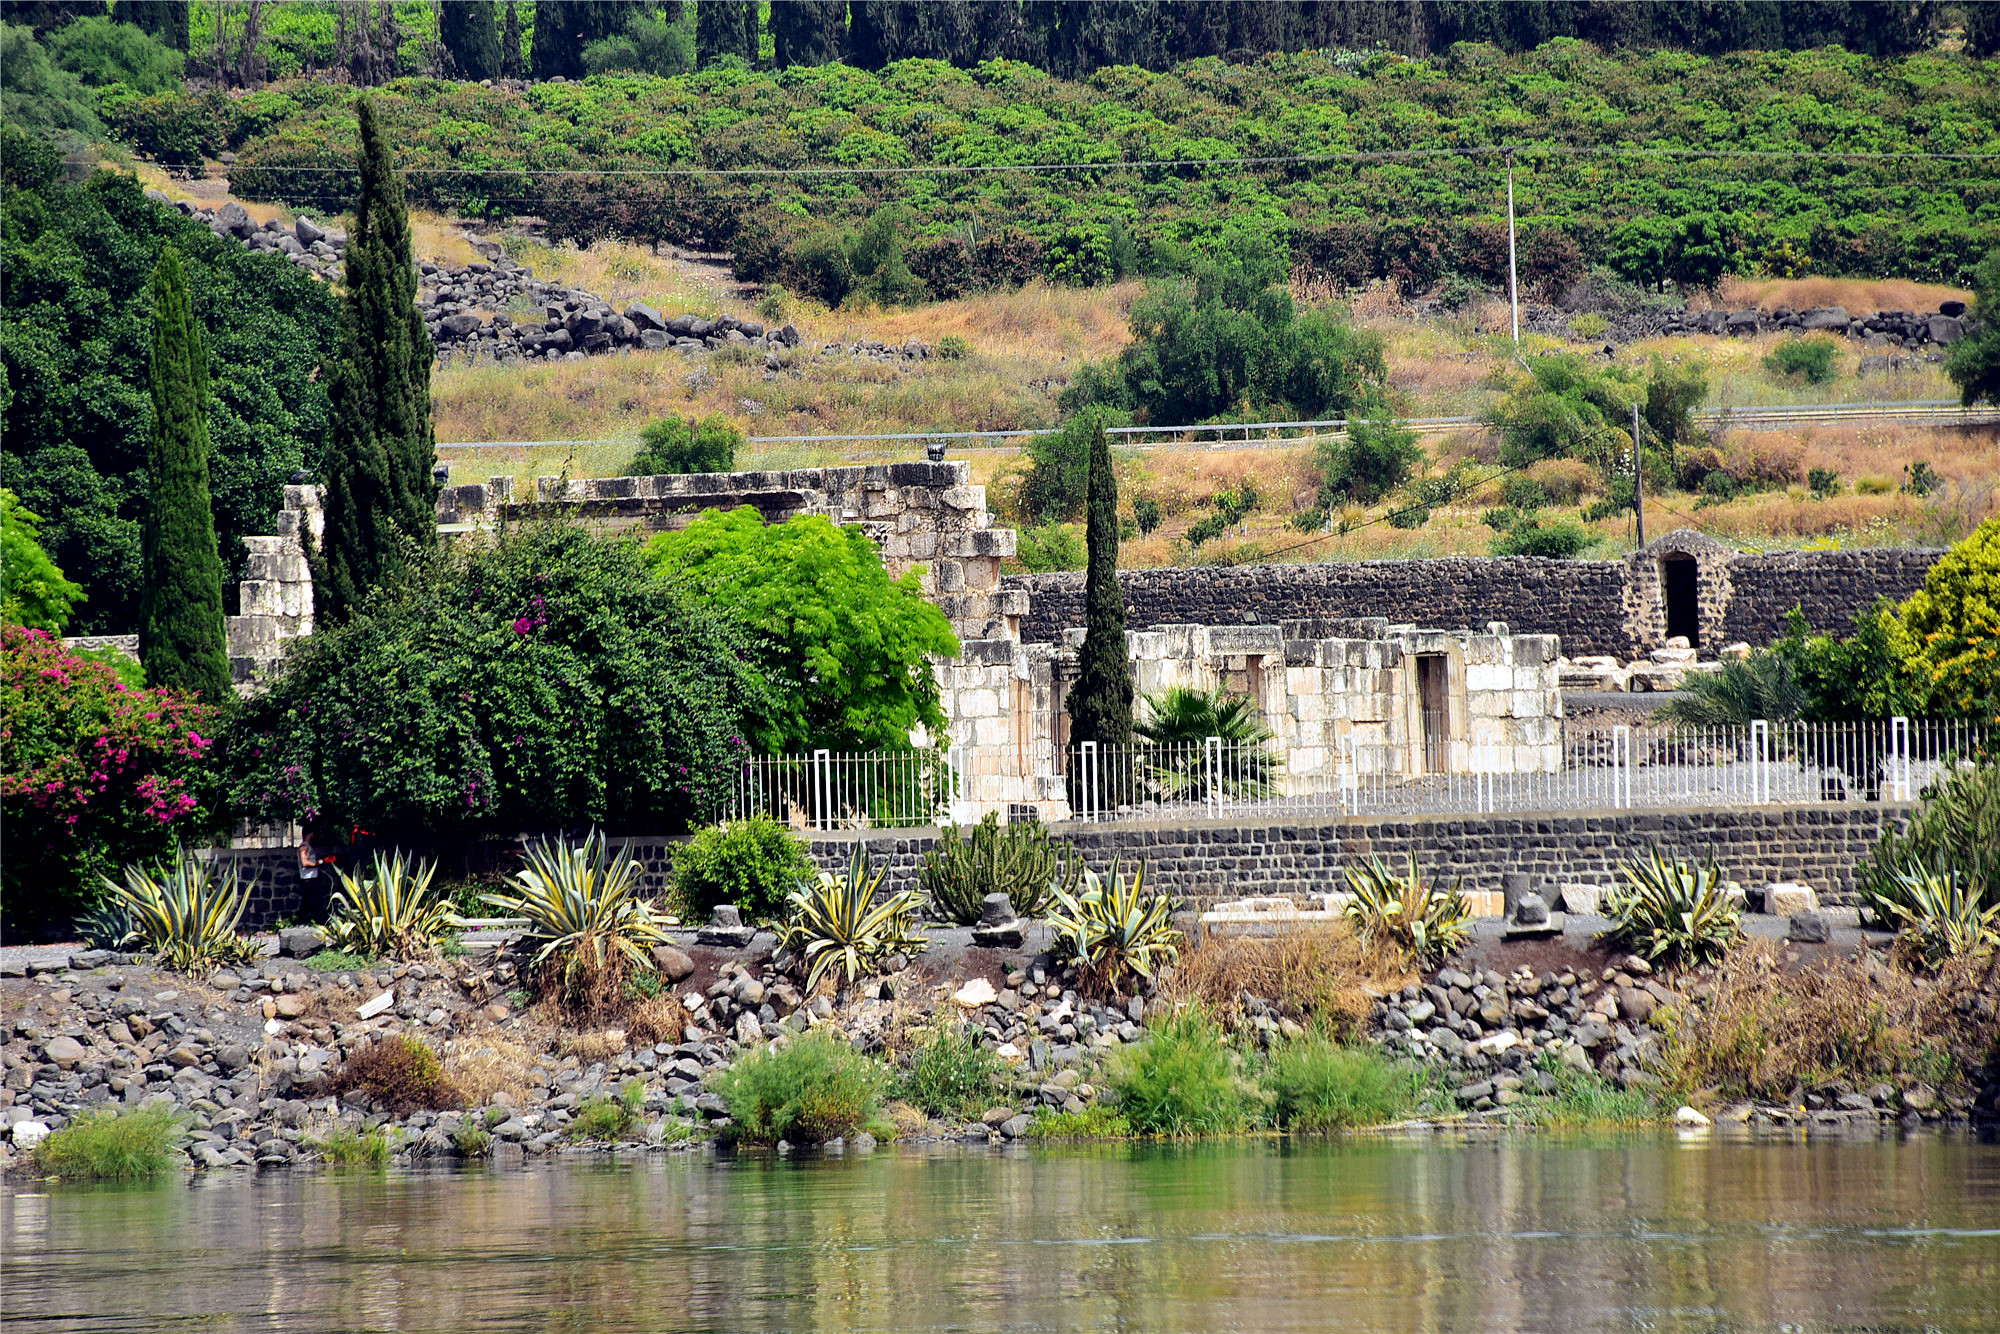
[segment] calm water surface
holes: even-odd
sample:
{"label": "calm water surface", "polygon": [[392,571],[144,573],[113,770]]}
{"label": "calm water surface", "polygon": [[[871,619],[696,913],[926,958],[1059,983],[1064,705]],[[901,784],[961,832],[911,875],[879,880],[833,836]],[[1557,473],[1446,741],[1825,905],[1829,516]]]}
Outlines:
{"label": "calm water surface", "polygon": [[810,1163],[691,1158],[505,1172],[335,1173],[109,1189],[10,1190],[0,1194],[0,1318],[9,1330],[941,1330],[2000,1331],[2000,1147],[1954,1138],[1836,1144],[1686,1144],[1647,1135],[1615,1139],[1235,1144],[1194,1148],[904,1152]]}

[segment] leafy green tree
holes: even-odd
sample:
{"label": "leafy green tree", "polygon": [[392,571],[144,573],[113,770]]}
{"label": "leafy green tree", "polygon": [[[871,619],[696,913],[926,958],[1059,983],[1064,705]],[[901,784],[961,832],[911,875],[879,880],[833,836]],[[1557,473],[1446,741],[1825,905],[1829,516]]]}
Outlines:
{"label": "leafy green tree", "polygon": [[46,45],[54,63],[90,86],[122,85],[134,92],[151,94],[179,86],[184,61],[181,52],[134,26],[103,16],[84,17],[51,35]]}
{"label": "leafy green tree", "polygon": [[401,185],[369,100],[360,101],[360,184],[345,259],[347,294],[342,313],[341,349],[329,376],[333,426],[325,463],[325,532],[316,547],[303,532],[313,570],[316,618],[334,624],[350,613],[370,588],[396,572],[410,556],[436,545],[433,431],[429,382],[435,352],[416,303],[417,283],[410,227]]}
{"label": "leafy green tree", "polygon": [[622,32],[591,43],[584,49],[584,63],[588,72],[629,71],[665,77],[691,71],[697,66],[693,38],[685,24],[670,22],[656,15],[637,12],[630,19]]}
{"label": "leafy green tree", "polygon": [[1351,421],[1343,438],[1322,440],[1314,449],[1314,463],[1320,475],[1319,508],[1323,512],[1344,501],[1372,506],[1403,485],[1425,456],[1414,431],[1393,419],[1385,416]]}
{"label": "leafy green tree", "polygon": [[438,7],[439,39],[451,59],[452,72],[459,78],[476,81],[500,77],[502,73],[501,37],[494,0],[443,0]]}
{"label": "leafy green tree", "polygon": [[734,467],[736,453],[746,439],[737,425],[716,413],[695,422],[677,417],[663,418],[650,423],[641,433],[642,447],[627,469],[627,476],[648,476],[730,472]]}
{"label": "leafy green tree", "polygon": [[1647,381],[1642,416],[1654,439],[1667,449],[1704,443],[1706,436],[1696,424],[1693,415],[1707,396],[1708,384],[1705,371],[1700,364],[1670,365],[1655,353]]}
{"label": "leafy green tree", "polygon": [[872,541],[856,527],[837,527],[821,516],[806,516],[767,526],[755,509],[744,507],[728,512],[708,511],[683,530],[656,535],[647,546],[647,560],[657,569],[680,579],[707,605],[747,625],[759,640],[754,657],[777,687],[778,697],[757,724],[755,739],[766,752],[823,747],[850,750],[898,750],[910,747],[910,733],[919,726],[941,734],[946,721],[929,659],[956,657],[958,642],[943,614],[925,598],[915,571],[891,580]]}
{"label": "leafy green tree", "polygon": [[1059,523],[1025,528],[1019,531],[1016,558],[1021,568],[1030,573],[1085,569],[1088,559],[1087,551],[1075,524]]}
{"label": "leafy green tree", "polygon": [[1054,433],[1030,437],[1024,449],[1029,462],[1020,484],[1017,504],[1023,516],[1033,524],[1042,525],[1073,519],[1083,513],[1088,497],[1092,451],[1109,426],[1117,423],[1118,416],[1101,407],[1089,407],[1071,417]]}
{"label": "leafy green tree", "polygon": [[1970,316],[1979,327],[1964,337],[1952,350],[1945,367],[1947,374],[1960,389],[1962,403],[1969,407],[1981,402],[2000,404],[2000,248],[1988,252],[1977,268],[1974,281],[1975,297]]}
{"label": "leafy green tree", "polygon": [[[0,68],[6,69],[6,78],[0,82],[0,125],[15,133],[26,131],[69,147],[102,139],[105,133],[90,91],[76,75],[54,64],[29,28],[11,23],[0,24]],[[11,133],[7,141],[8,156],[17,151],[16,141]]]}
{"label": "leafy green tree", "polygon": [[1125,600],[1117,578],[1118,527],[1116,482],[1112,467],[1108,438],[1100,428],[1093,442],[1090,461],[1086,538],[1085,635],[1079,658],[1078,676],[1068,695],[1072,743],[1091,741],[1104,745],[1128,744],[1132,736],[1134,690],[1129,670],[1125,626]]}
{"label": "leafy green tree", "polygon": [[146,291],[161,251],[171,245],[184,259],[193,316],[205,331],[213,390],[208,406],[210,492],[226,581],[243,577],[245,536],[272,532],[288,476],[316,462],[327,432],[327,387],[319,370],[338,345],[339,305],[327,286],[277,255],[259,254],[145,197],[137,180],[105,171],[72,186],[60,181],[60,159],[31,152],[34,141],[10,124],[0,129],[6,186],[0,196],[0,335],[0,450],[8,483],[28,509],[45,517],[40,538],[54,561],[88,594],[75,613],[74,634],[112,634],[137,630],[142,583],[140,537],[150,493],[146,462],[152,408],[148,381],[152,315]]}
{"label": "leafy green tree", "polygon": [[82,587],[68,580],[40,545],[38,527],[41,517],[24,508],[12,491],[0,487],[0,623],[24,626],[60,635],[68,623],[72,608],[85,597]]}
{"label": "leafy green tree", "polygon": [[1807,704],[1806,692],[1799,684],[1789,658],[1769,651],[1753,651],[1749,656],[1723,662],[1718,671],[1690,673],[1683,682],[1681,696],[1659,709],[1655,716],[1663,720],[1704,727],[1747,727],[1756,720],[1789,721],[1800,717]]}
{"label": "leafy green tree", "polygon": [[404,579],[376,588],[345,622],[297,642],[267,692],[246,702],[231,724],[232,788],[243,811],[342,832],[357,824],[383,838],[431,843],[485,835],[597,826],[631,830],[673,830],[708,822],[730,790],[754,718],[772,708],[769,688],[750,662],[753,647],[738,626],[647,569],[635,541],[597,538],[579,527],[543,521],[483,541],[463,540],[414,562]]}
{"label": "leafy green tree", "polygon": [[1884,599],[1855,619],[1855,634],[1845,639],[1813,630],[1797,606],[1785,618],[1786,632],[1770,651],[1784,661],[1805,697],[1801,715],[1809,721],[1849,722],[1923,715],[1921,703],[1892,646],[1895,605]]}
{"label": "leafy green tree", "polygon": [[1593,540],[1591,533],[1574,519],[1563,517],[1548,517],[1537,514],[1518,515],[1506,532],[1496,535],[1490,547],[1493,556],[1529,556],[1553,559],[1572,559],[1581,554]]}
{"label": "leafy green tree", "polygon": [[2000,726],[2000,517],[1988,521],[1948,551],[1927,573],[1923,586],[1899,607],[1889,627],[1890,643],[1908,679],[1927,702],[1931,716],[1969,717]]}
{"label": "leafy green tree", "polygon": [[1622,367],[1594,368],[1576,354],[1558,353],[1537,356],[1528,362],[1528,373],[1488,415],[1488,424],[1502,436],[1501,462],[1515,467],[1548,457],[1574,457],[1609,467],[1631,446],[1628,423],[1631,405],[1643,396],[1643,387],[1635,384]]}
{"label": "leafy green tree", "polygon": [[224,629],[222,574],[210,497],[208,411],[210,384],[204,338],[191,310],[184,269],[178,252],[168,247],[152,276],[153,340],[150,378],[153,416],[147,459],[151,496],[142,537],[143,577],[139,626],[139,656],[149,681],[183,690],[214,702],[228,698],[230,673]]}

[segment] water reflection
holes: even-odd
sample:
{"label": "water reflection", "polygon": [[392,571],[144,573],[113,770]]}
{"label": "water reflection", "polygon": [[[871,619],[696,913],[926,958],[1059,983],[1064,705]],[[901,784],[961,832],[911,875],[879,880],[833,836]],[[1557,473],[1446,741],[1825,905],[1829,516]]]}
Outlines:
{"label": "water reflection", "polygon": [[0,1195],[0,1318],[11,1329],[422,1330],[1665,1330],[1771,1329],[1992,1331],[2000,1328],[2000,1149],[1957,1138],[1808,1145],[1685,1144],[1651,1137],[1576,1141],[1268,1143],[1176,1149],[899,1153],[812,1163],[676,1159],[498,1173],[337,1174]]}

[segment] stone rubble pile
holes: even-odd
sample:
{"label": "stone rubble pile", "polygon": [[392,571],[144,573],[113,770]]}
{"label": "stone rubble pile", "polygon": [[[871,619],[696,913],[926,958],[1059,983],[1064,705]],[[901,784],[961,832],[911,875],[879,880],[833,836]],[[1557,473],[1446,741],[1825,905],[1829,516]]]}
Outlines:
{"label": "stone rubble pile", "polygon": [[1612,655],[1588,655],[1557,660],[1559,688],[1565,691],[1592,691],[1641,693],[1680,690],[1690,674],[1719,671],[1723,661],[1748,655],[1748,644],[1739,643],[1722,646],[1717,661],[1700,661],[1698,652],[1689,646],[1685,637],[1675,636],[1642,658],[1626,661]]}

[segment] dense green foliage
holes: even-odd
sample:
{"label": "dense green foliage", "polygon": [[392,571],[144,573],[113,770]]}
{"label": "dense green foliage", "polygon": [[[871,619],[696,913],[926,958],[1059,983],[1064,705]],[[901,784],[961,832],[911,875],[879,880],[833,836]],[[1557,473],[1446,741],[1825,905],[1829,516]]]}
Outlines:
{"label": "dense green foliage", "polygon": [[253,254],[238,243],[147,199],[131,178],[101,172],[74,186],[60,183],[60,162],[36,151],[10,124],[4,131],[5,187],[0,201],[1,411],[8,484],[30,510],[45,517],[41,537],[50,555],[88,594],[75,616],[75,633],[123,633],[137,628],[141,587],[141,526],[150,488],[146,463],[152,414],[148,383],[153,316],[144,291],[162,251],[172,245],[185,260],[192,318],[207,332],[209,483],[225,579],[242,576],[242,536],[272,532],[287,477],[315,460],[328,426],[326,387],[314,374],[335,343],[338,308],[324,286],[279,256]]}
{"label": "dense green foliage", "polygon": [[1818,385],[1832,380],[1836,374],[1835,359],[1838,350],[1832,339],[1823,337],[1787,339],[1762,359],[1764,367],[1780,378],[1797,376],[1810,384]]}
{"label": "dense green foliage", "polygon": [[1423,877],[1411,853],[1404,873],[1399,875],[1377,857],[1341,868],[1349,891],[1353,896],[1344,913],[1371,947],[1394,953],[1409,965],[1431,964],[1451,953],[1470,935],[1471,909],[1457,882],[1447,889]]}
{"label": "dense green foliage", "polygon": [[935,846],[926,853],[917,878],[937,915],[965,926],[979,921],[987,895],[1004,892],[1018,917],[1036,917],[1056,890],[1074,894],[1083,868],[1072,847],[1051,843],[1046,827],[1038,821],[1014,822],[1002,828],[995,813],[989,812],[967,832],[946,824]]}
{"label": "dense green foliage", "polygon": [[1491,554],[1495,556],[1528,556],[1555,559],[1572,559],[1582,554],[1595,540],[1594,536],[1575,519],[1560,516],[1546,517],[1534,514],[1518,515],[1504,532],[1497,534],[1491,545]]}
{"label": "dense green foliage", "polygon": [[[1270,744],[1274,736],[1251,697],[1176,685],[1144,698],[1145,708],[1133,731],[1152,748],[1146,768],[1146,782],[1155,798],[1168,801],[1203,801],[1219,793],[1238,798],[1259,798],[1271,795],[1271,782],[1281,762]],[[1211,736],[1223,743],[1219,754],[1211,757],[1206,746]]]}
{"label": "dense green foliage", "polygon": [[436,543],[434,441],[429,387],[435,352],[416,302],[417,280],[409,218],[388,142],[378,127],[371,103],[359,105],[360,184],[344,264],[345,297],[342,308],[340,351],[330,368],[331,432],[324,462],[324,533],[316,545],[308,542],[318,624],[337,624],[349,616],[371,588]]}
{"label": "dense green foliage", "polygon": [[780,1140],[813,1145],[856,1133],[876,1115],[889,1072],[830,1032],[820,1028],[781,1046],[766,1045],[738,1060],[714,1079],[712,1087],[728,1106],[731,1121],[730,1138],[753,1144],[773,1144]]}
{"label": "dense green foliage", "polygon": [[866,843],[856,841],[847,870],[839,877],[821,871],[810,885],[801,885],[788,896],[789,914],[779,930],[779,948],[792,952],[806,965],[806,989],[811,993],[838,970],[837,986],[850,984],[864,972],[874,970],[892,953],[918,954],[927,948],[926,938],[913,926],[923,896],[909,887],[877,898],[886,872],[872,871]]}
{"label": "dense green foliage", "polygon": [[142,570],[138,654],[148,680],[220,702],[230,697],[231,676],[225,639],[222,575],[209,488],[210,448],[207,422],[210,387],[203,332],[192,316],[184,267],[177,251],[168,246],[155,269],[151,284],[154,322],[150,374],[153,421],[146,458],[150,493],[141,539]]}
{"label": "dense green foliage", "polygon": [[1374,505],[1403,485],[1425,456],[1414,431],[1390,417],[1351,421],[1343,437],[1325,439],[1314,447],[1313,463],[1321,481],[1316,505],[1321,522],[1333,507],[1342,503]]}
{"label": "dense green foliage", "polygon": [[768,526],[754,509],[743,507],[730,512],[708,511],[683,530],[656,535],[646,546],[646,559],[657,569],[675,573],[712,606],[744,623],[758,636],[753,656],[778,688],[753,737],[767,754],[791,749],[904,750],[919,725],[941,734],[945,723],[936,679],[926,658],[957,656],[958,642],[942,612],[924,597],[915,571],[890,580],[873,541],[856,526],[837,527],[822,516],[805,516]]}
{"label": "dense green foliage", "polygon": [[[1069,417],[1052,433],[1028,437],[1023,449],[1029,462],[1020,482],[1017,505],[1022,516],[1031,524],[1045,525],[1074,519],[1083,513],[1088,499],[1091,452],[1106,426],[1123,423],[1124,418],[1100,408],[1088,408]],[[1074,564],[1041,562],[1044,568],[1080,568],[1084,562],[1079,558]]]}
{"label": "dense green foliage", "polygon": [[1581,355],[1566,352],[1540,355],[1527,362],[1527,374],[1519,379],[1489,415],[1488,424],[1501,438],[1501,461],[1516,467],[1542,459],[1566,457],[1582,459],[1608,470],[1630,455],[1630,408],[1645,401],[1646,388],[1626,366],[1595,366]]}
{"label": "dense green foliage", "polygon": [[1807,703],[1789,657],[1767,650],[1754,650],[1746,657],[1724,660],[1716,671],[1690,673],[1682,682],[1680,696],[1654,713],[1659,720],[1708,727],[1748,727],[1757,720],[1776,722],[1798,719]]}
{"label": "dense green foliage", "polygon": [[1946,365],[1947,374],[1960,388],[1963,403],[1968,407],[1980,402],[2000,404],[2000,247],[1986,253],[1974,274],[1975,299],[1969,317],[1979,326],[1952,349]]}
{"label": "dense green foliage", "polygon": [[[1935,51],[1884,59],[1824,50],[1701,57],[1674,50],[1611,54],[1563,39],[1514,57],[1473,45],[1418,61],[1387,53],[1311,52],[1240,65],[1206,57],[1159,74],[1121,66],[1069,83],[1027,65],[998,59],[967,70],[911,59],[872,74],[839,64],[756,73],[724,63],[669,80],[620,75],[520,91],[413,79],[379,95],[419,203],[441,211],[533,212],[579,240],[609,234],[758,253],[740,234],[776,237],[783,252],[829,226],[849,232],[886,203],[903,203],[923,222],[907,253],[910,270],[939,296],[970,271],[992,279],[1016,263],[1055,276],[1110,248],[1115,224],[1157,265],[1169,247],[1246,227],[1273,235],[1299,267],[1347,285],[1382,275],[1418,291],[1456,270],[1498,286],[1506,277],[1505,190],[1498,159],[1465,152],[1517,144],[1522,283],[1531,289],[1563,285],[1615,254],[1613,235],[1633,219],[1700,220],[1729,269],[1750,265],[1784,243],[1813,271],[1963,281],[2000,235],[1989,163],[1901,159],[1677,158],[1634,155],[1640,144],[1721,150],[1957,153],[1992,149],[2000,82],[1979,60]],[[350,199],[354,183],[334,150],[352,128],[352,104],[326,85],[291,82],[235,100],[190,93],[129,114],[118,132],[142,139],[148,122],[190,119],[208,151],[237,150],[236,188],[326,210]],[[664,168],[994,166],[1045,162],[1186,163],[1041,173],[1029,188],[1016,173],[708,179],[531,175],[536,171]],[[1414,151],[1442,156],[1210,166],[1211,158]]]}
{"label": "dense green foliage", "polygon": [[1176,1137],[1222,1134],[1245,1129],[1253,1114],[1252,1089],[1238,1073],[1236,1060],[1214,1018],[1202,1007],[1191,1005],[1176,1009],[1151,1026],[1141,1042],[1120,1050],[1108,1065],[1108,1083],[1117,1096],[1117,1109],[1135,1133]]}
{"label": "dense green foliage", "polygon": [[344,867],[334,870],[340,886],[332,895],[327,922],[319,931],[329,948],[367,958],[417,959],[430,955],[454,923],[453,902],[441,886],[434,886],[436,862],[412,858],[399,849],[390,854],[375,852],[367,869],[352,875]]}
{"label": "dense green foliage", "polygon": [[212,772],[212,731],[217,711],[173,690],[131,690],[108,665],[70,655],[44,631],[7,625],[0,638],[0,808],[5,821],[4,932],[15,939],[61,926],[101,898],[100,876],[126,864],[161,858],[179,841],[203,841],[221,825],[222,799]]}
{"label": "dense green foliage", "polygon": [[1343,1047],[1314,1032],[1274,1048],[1262,1081],[1272,1096],[1272,1118],[1279,1126],[1291,1131],[1321,1132],[1384,1124],[1412,1114],[1422,1081],[1374,1046]]}
{"label": "dense green foliage", "polygon": [[502,56],[499,14],[494,0],[457,0],[439,6],[438,24],[440,41],[449,59],[452,74],[459,78],[475,81],[502,77]]}
{"label": "dense green foliage", "polygon": [[1885,925],[1897,925],[1897,905],[1908,905],[1910,896],[1903,876],[1926,871],[1964,884],[1972,901],[1985,907],[2000,907],[2000,763],[1989,759],[1975,767],[1946,774],[1922,792],[1923,801],[1905,829],[1887,831],[1871,851],[1869,860],[1862,868],[1860,904],[1874,920]]}
{"label": "dense green foliage", "polygon": [[1103,878],[1086,869],[1074,891],[1067,885],[1052,886],[1047,922],[1054,932],[1053,953],[1076,968],[1086,990],[1117,994],[1139,980],[1149,980],[1179,957],[1183,937],[1172,921],[1180,901],[1169,894],[1149,891],[1145,888],[1146,868],[1143,863],[1129,876],[1122,874],[1116,861]]}
{"label": "dense green foliage", "polygon": [[154,1106],[145,1108],[99,1110],[82,1115],[49,1136],[34,1151],[33,1164],[41,1172],[67,1179],[126,1180],[158,1175],[174,1167],[177,1152],[188,1131],[190,1119],[170,1106]]}
{"label": "dense green foliage", "polygon": [[817,872],[803,842],[777,821],[761,815],[706,828],[673,849],[676,894],[687,909],[705,918],[717,904],[735,904],[748,920],[768,920],[779,914],[792,890],[812,881]]}
{"label": "dense green foliage", "polygon": [[504,891],[484,895],[485,902],[503,914],[526,918],[534,965],[562,1004],[575,1013],[602,1008],[610,998],[622,994],[618,985],[632,968],[650,970],[649,949],[667,941],[660,916],[641,895],[640,867],[629,844],[614,854],[602,832],[593,830],[578,842],[562,837],[539,840],[525,850],[524,864]]}
{"label": "dense green foliage", "polygon": [[1131,740],[1134,690],[1129,671],[1125,633],[1126,605],[1117,577],[1118,524],[1117,489],[1108,440],[1100,421],[1092,439],[1088,474],[1087,559],[1085,594],[1086,633],[1080,652],[1077,677],[1068,697],[1072,743],[1091,741],[1103,745],[1124,745]]}
{"label": "dense green foliage", "polygon": [[1381,336],[1352,328],[1338,311],[1323,309],[1298,310],[1287,288],[1288,260],[1265,233],[1243,230],[1230,234],[1214,254],[1197,262],[1191,278],[1155,281],[1131,312],[1132,338],[1112,364],[1082,378],[1065,395],[1066,407],[1105,402],[1153,423],[1190,423],[1240,411],[1280,413],[1294,419],[1316,419],[1359,411],[1377,402],[1386,374]]}
{"label": "dense green foliage", "polygon": [[1915,691],[1925,700],[1929,716],[1974,718],[2000,725],[2000,518],[1990,519],[1952,548],[1926,573],[1923,586],[1898,608],[1890,628],[1890,643]]}
{"label": "dense green foliage", "polygon": [[54,564],[40,542],[41,517],[26,509],[11,490],[0,488],[0,622],[43,630],[59,636],[67,625],[74,605],[83,599],[85,590],[65,577],[61,569]]}
{"label": "dense green foliage", "polygon": [[246,807],[325,830],[369,829],[384,839],[448,840],[458,836],[593,825],[666,831],[707,820],[731,787],[750,717],[769,713],[768,689],[746,661],[750,648],[738,629],[647,570],[636,545],[556,524],[504,532],[489,545],[464,540],[410,569],[402,582],[378,589],[344,626],[323,628],[293,647],[271,689],[247,702],[237,716],[234,789]]}
{"label": "dense green foliage", "polygon": [[933,1117],[976,1116],[997,1102],[1004,1066],[996,1052],[982,1041],[982,1032],[946,1014],[917,1041],[895,1087],[902,1098]]}
{"label": "dense green foliage", "polygon": [[736,452],[746,440],[741,429],[718,413],[697,421],[675,417],[663,418],[648,424],[641,432],[641,448],[627,468],[627,476],[646,476],[728,472],[733,470]]}

